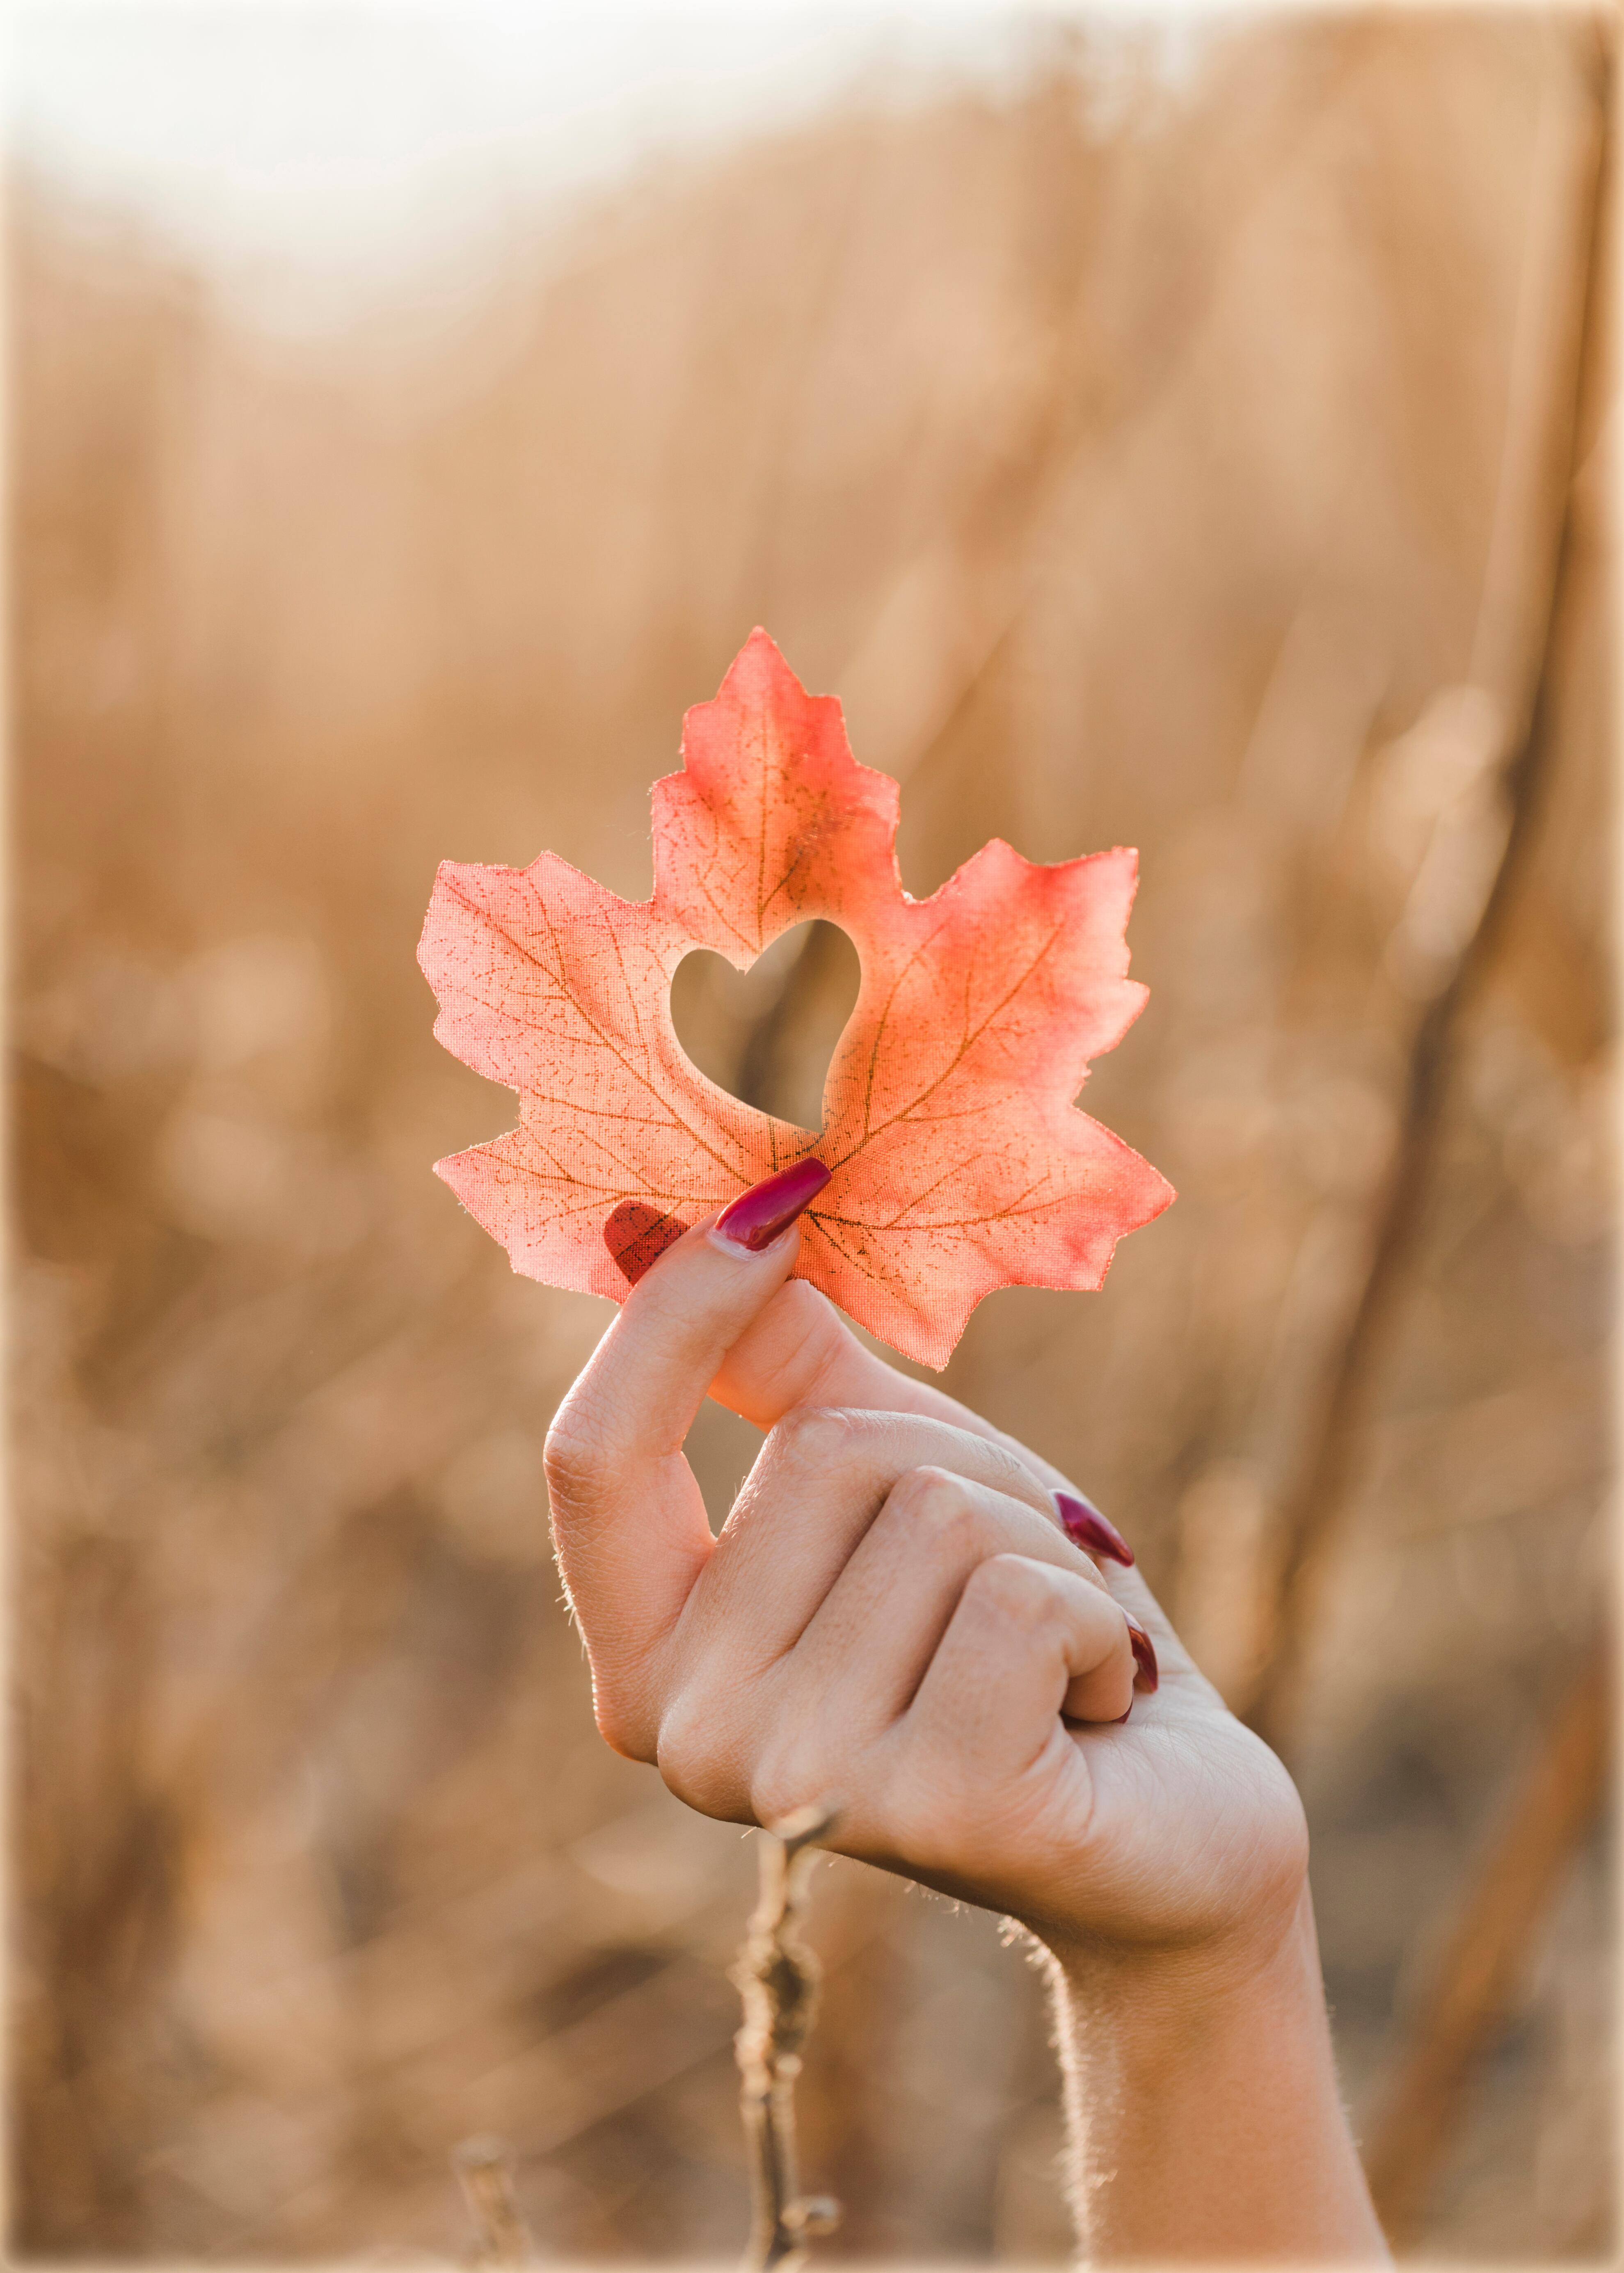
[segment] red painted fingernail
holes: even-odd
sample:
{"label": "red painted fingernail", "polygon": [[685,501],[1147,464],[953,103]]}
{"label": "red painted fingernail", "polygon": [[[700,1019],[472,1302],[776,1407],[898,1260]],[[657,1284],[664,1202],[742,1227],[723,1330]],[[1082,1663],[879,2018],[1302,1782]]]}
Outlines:
{"label": "red painted fingernail", "polygon": [[1131,1647],[1137,1668],[1137,1677],[1147,1692],[1154,1693],[1159,1686],[1159,1669],[1154,1644],[1146,1630],[1130,1615],[1124,1612],[1129,1632]]}
{"label": "red painted fingernail", "polygon": [[820,1160],[808,1157],[762,1181],[728,1205],[718,1218],[714,1229],[733,1245],[757,1253],[773,1242],[818,1195],[831,1180],[831,1173]]}
{"label": "red painted fingernail", "polygon": [[1063,1527],[1074,1543],[1127,1567],[1132,1566],[1135,1558],[1130,1548],[1113,1525],[1087,1500],[1069,1491],[1057,1490],[1052,1493]]}
{"label": "red painted fingernail", "polygon": [[1129,1707],[1122,1715],[1115,1716],[1113,1720],[1109,1725],[1119,1725],[1127,1721],[1132,1709],[1132,1700],[1131,1699]]}

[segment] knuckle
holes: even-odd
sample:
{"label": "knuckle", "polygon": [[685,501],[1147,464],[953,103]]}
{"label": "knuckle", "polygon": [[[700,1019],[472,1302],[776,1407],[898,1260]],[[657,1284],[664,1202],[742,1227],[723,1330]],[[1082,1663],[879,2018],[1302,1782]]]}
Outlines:
{"label": "knuckle", "polygon": [[926,1527],[932,1532],[934,1543],[944,1544],[957,1539],[968,1539],[977,1529],[979,1512],[973,1493],[965,1481],[939,1467],[922,1467],[906,1471],[898,1478],[889,1497],[889,1505],[913,1527]]}
{"label": "knuckle", "polygon": [[1053,1624],[1059,1608],[1056,1588],[1048,1568],[1017,1555],[993,1556],[977,1566],[964,1589],[976,1613],[1026,1635],[1044,1630]]}
{"label": "knuckle", "polygon": [[555,1508],[590,1495],[599,1485],[608,1465],[605,1448],[595,1431],[567,1407],[561,1409],[549,1429],[544,1444],[544,1471],[551,1499]]}
{"label": "knuckle", "polygon": [[799,1407],[786,1414],[770,1432],[770,1442],[775,1459],[800,1467],[819,1467],[838,1459],[848,1449],[858,1428],[858,1416],[841,1407]]}
{"label": "knuckle", "polygon": [[748,1782],[750,1809],[756,1820],[766,1827],[780,1821],[799,1807],[822,1797],[817,1767],[800,1744],[768,1747],[754,1765]]}
{"label": "knuckle", "polygon": [[623,1757],[646,1765],[656,1760],[655,1744],[648,1715],[638,1700],[595,1672],[592,1685],[593,1717],[599,1734],[610,1748]]}
{"label": "knuckle", "polygon": [[668,1705],[661,1714],[654,1744],[644,1757],[652,1759],[669,1790],[698,1812],[725,1818],[736,1814],[739,1782],[714,1701],[697,1688],[688,1689]]}

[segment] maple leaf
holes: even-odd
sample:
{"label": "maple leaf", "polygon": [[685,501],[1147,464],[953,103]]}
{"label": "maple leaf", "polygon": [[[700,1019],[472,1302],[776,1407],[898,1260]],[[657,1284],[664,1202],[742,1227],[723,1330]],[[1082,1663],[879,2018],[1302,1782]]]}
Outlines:
{"label": "maple leaf", "polygon": [[[440,867],[418,956],[441,1005],[434,1033],[463,1063],[519,1092],[518,1127],[435,1165],[471,1214],[507,1247],[515,1269],[548,1283],[619,1298],[672,1237],[772,1171],[815,1151],[831,1178],[803,1219],[798,1272],[904,1355],[941,1367],[981,1295],[1004,1284],[1098,1289],[1119,1236],[1157,1216],[1175,1195],[1154,1167],[1073,1104],[1092,1058],[1116,1044],[1147,993],[1127,977],[1126,927],[1138,857],[1124,848],[1045,866],[994,839],[923,902],[903,891],[894,853],[898,786],[852,757],[838,701],[807,694],[765,632],[755,631],[715,698],[686,714],[680,769],[653,786],[654,893],[647,902],[626,902],[550,852],[523,868],[447,862]],[[707,1079],[683,1053],[670,1016],[670,981],[688,952],[710,948],[744,971],[785,930],[815,917],[839,925],[854,942],[862,971],[857,1003],[828,1068],[821,1134],[748,1107]]]}

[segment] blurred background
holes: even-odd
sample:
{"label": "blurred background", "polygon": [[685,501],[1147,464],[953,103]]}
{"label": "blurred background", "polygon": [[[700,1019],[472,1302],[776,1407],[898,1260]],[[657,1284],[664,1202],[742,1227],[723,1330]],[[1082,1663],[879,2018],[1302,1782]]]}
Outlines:
{"label": "blurred background", "polygon": [[[628,896],[650,889],[647,788],[758,620],[810,688],[842,696],[857,756],[903,779],[903,876],[923,895],[995,833],[1040,861],[1137,844],[1143,881],[1129,937],[1151,1001],[1086,1099],[1179,1188],[1177,1206],[1124,1244],[1099,1296],[1004,1291],[975,1315],[946,1384],[1073,1474],[1124,1528],[1204,1667],[1282,1744],[1310,1804],[1317,1901],[1345,2089],[1397,2233],[1437,2256],[1550,2262],[1612,2254],[1612,1909],[1595,1639],[1613,1588],[1608,1384],[1613,1082],[1607,390],[1594,294],[1606,109],[1603,26],[1579,11],[1108,17],[1058,9],[56,4],[11,11],[13,997],[14,2247],[34,2256],[449,2259],[469,2245],[450,2154],[477,2132],[512,2142],[519,2204],[544,2256],[726,2255],[747,2221],[726,1969],[755,1887],[751,1842],[689,1813],[599,1743],[545,1542],[541,1439],[608,1306],[518,1280],[429,1167],[511,1122],[512,1100],[439,1052],[414,949],[436,862],[560,853]],[[826,2004],[800,2094],[808,2178],[846,2204],[839,2256],[1062,2262],[1058,2096],[1037,1979],[994,1920],[827,1860],[813,1881]],[[816,956],[751,996],[686,1001],[695,1048],[749,1091],[805,1081],[839,958]],[[708,1408],[690,1447],[718,1520],[753,1453],[753,1431]]]}

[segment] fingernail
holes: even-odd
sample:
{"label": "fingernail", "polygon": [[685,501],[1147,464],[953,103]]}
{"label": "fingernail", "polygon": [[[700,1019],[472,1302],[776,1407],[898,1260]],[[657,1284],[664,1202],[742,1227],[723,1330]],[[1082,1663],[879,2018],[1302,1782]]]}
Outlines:
{"label": "fingernail", "polygon": [[1071,1492],[1057,1490],[1052,1493],[1063,1527],[1073,1543],[1130,1568],[1134,1563],[1134,1555],[1115,1527],[1087,1500]]}
{"label": "fingernail", "polygon": [[1147,1692],[1154,1693],[1159,1686],[1159,1669],[1154,1644],[1146,1630],[1131,1615],[1124,1612],[1129,1630],[1131,1647],[1137,1667],[1137,1677]]}
{"label": "fingernail", "polygon": [[1132,1702],[1131,1699],[1129,1707],[1122,1715],[1115,1716],[1112,1722],[1108,1725],[1120,1725],[1127,1721],[1132,1709]]}
{"label": "fingernail", "polygon": [[759,1252],[772,1243],[819,1194],[831,1180],[831,1172],[817,1159],[809,1156],[773,1174],[743,1193],[723,1211],[713,1229],[730,1244],[751,1252]]}

